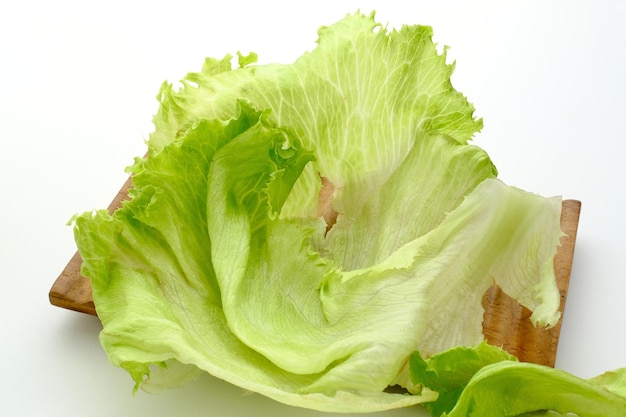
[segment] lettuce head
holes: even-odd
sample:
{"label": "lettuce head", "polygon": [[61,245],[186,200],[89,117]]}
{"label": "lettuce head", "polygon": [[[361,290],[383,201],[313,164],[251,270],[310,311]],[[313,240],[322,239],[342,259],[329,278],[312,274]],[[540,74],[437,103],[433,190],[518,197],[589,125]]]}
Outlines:
{"label": "lettuce head", "polygon": [[[75,238],[83,261],[82,273],[91,279],[96,310],[103,324],[100,340],[112,363],[129,371],[137,387],[152,391],[180,384],[203,372],[291,405],[336,412],[369,412],[433,401],[438,394],[411,381],[408,363],[411,353],[418,350],[427,357],[460,345],[474,345],[483,341],[481,298],[494,282],[531,311],[536,325],[551,326],[559,320],[559,298],[552,263],[560,237],[561,197],[546,198],[503,184],[486,152],[469,142],[482,126],[467,98],[451,86],[452,64],[446,63],[446,52],[433,43],[431,27],[414,25],[388,31],[370,15],[355,13],[319,30],[318,45],[291,64],[256,65],[256,55],[207,59],[201,71],[188,74],[177,86],[162,84],[147,156],[134,161],[129,201],[111,215],[105,210],[84,213],[74,219]],[[405,388],[404,394],[386,388],[395,385]]]}

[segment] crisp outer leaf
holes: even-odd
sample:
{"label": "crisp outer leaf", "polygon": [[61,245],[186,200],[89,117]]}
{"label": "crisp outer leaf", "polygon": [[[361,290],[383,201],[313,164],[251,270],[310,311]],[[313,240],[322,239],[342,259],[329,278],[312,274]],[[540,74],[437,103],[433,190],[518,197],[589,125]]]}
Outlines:
{"label": "crisp outer leaf", "polygon": [[501,349],[484,342],[476,346],[462,346],[453,348],[426,359],[417,351],[410,356],[410,368],[413,381],[440,394],[435,401],[425,404],[433,417],[446,417],[555,416],[570,415],[579,417],[614,416],[626,415],[626,398],[623,394],[626,387],[625,369],[608,372],[595,378],[584,380],[560,370],[528,363],[522,363]]}
{"label": "crisp outer leaf", "polygon": [[593,417],[622,416],[626,415],[626,398],[597,385],[592,381],[587,381],[558,369],[527,363],[505,361],[486,366],[477,373],[464,390],[456,406],[446,417],[491,417],[532,415],[531,413],[548,410],[566,415],[575,415],[581,417]]}
{"label": "crisp outer leaf", "polygon": [[[231,328],[238,338],[282,368],[295,373],[327,372],[311,387],[332,393],[341,388],[377,391],[390,384],[412,350],[424,347],[428,351],[435,352],[461,344],[471,344],[482,339],[482,310],[470,315],[466,312],[480,307],[480,298],[492,282],[490,276],[497,276],[502,255],[511,256],[509,239],[545,233],[543,221],[523,230],[508,229],[516,232],[498,239],[490,235],[511,224],[528,225],[522,213],[506,209],[511,205],[533,205],[545,199],[507,186],[496,180],[485,180],[432,231],[408,243],[391,254],[387,259],[364,268],[346,271],[321,257],[306,244],[311,235],[324,233],[321,224],[266,219],[264,224],[255,224],[255,217],[227,206],[229,201],[216,194],[214,207],[218,210],[209,217],[215,219],[212,255],[218,275],[228,276],[228,283],[221,284],[223,307]],[[551,258],[555,254],[551,250],[536,254],[533,248],[520,248],[513,256],[525,259],[529,257]],[[558,211],[544,210],[558,232]],[[440,339],[432,340],[424,335],[442,332]],[[439,325],[453,327],[454,333],[439,329]],[[485,235],[485,239],[469,239],[474,234]],[[229,245],[231,239],[238,243],[236,247]]]}
{"label": "crisp outer leaf", "polygon": [[453,409],[463,391],[470,381],[479,370],[488,365],[502,361],[518,361],[515,357],[501,349],[483,342],[475,346],[458,346],[424,359],[418,351],[414,352],[409,359],[410,372],[412,381],[423,388],[431,389],[439,394],[435,401],[424,404],[433,417],[439,417]]}
{"label": "crisp outer leaf", "polygon": [[344,211],[342,193],[350,193],[346,198],[354,204],[378,188],[404,159],[419,132],[448,135],[459,143],[466,143],[482,126],[482,121],[473,117],[474,108],[463,95],[452,87],[450,77],[454,67],[446,62],[445,51],[441,54],[432,40],[432,28],[425,26],[404,26],[399,30],[387,31],[370,16],[355,14],[320,29],[317,48],[288,65],[249,66],[231,71],[224,70],[230,55],[220,61],[209,58],[202,72],[189,74],[180,92],[165,84],[160,95],[161,107],[154,119],[157,128],[150,138],[151,149],[158,150],[199,118],[231,118],[239,99],[249,100],[257,108],[271,108],[273,117],[279,126],[288,126],[300,137],[305,147],[314,151],[316,162],[308,167],[291,194],[283,216],[315,214],[317,199],[312,190],[319,191],[319,175],[327,178],[336,185],[335,210]]}
{"label": "crisp outer leaf", "polygon": [[414,352],[410,358],[410,367],[416,383],[422,384],[436,391],[452,391],[467,384],[477,371],[486,365],[506,360],[511,361],[517,361],[517,358],[498,347],[483,342],[475,346],[463,346],[455,347],[432,356],[427,359],[422,358],[419,352]]}
{"label": "crisp outer leaf", "polygon": [[[244,107],[239,118],[228,123],[204,121],[188,131],[183,140],[169,144],[157,156],[136,162],[133,198],[111,216],[105,211],[83,214],[74,221],[78,247],[84,255],[82,272],[91,278],[98,312],[104,327],[100,340],[113,363],[127,370],[139,386],[152,391],[177,384],[196,375],[200,369],[252,391],[258,392],[289,404],[331,411],[370,411],[401,407],[433,399],[433,393],[420,397],[369,391],[342,390],[333,395],[304,387],[313,386],[320,377],[321,373],[297,374],[282,369],[248,346],[233,334],[223,306],[233,281],[223,281],[226,272],[216,276],[214,264],[221,265],[218,258],[211,260],[212,243],[208,231],[211,221],[204,200],[209,196],[208,187],[217,185],[207,180],[212,160],[223,161],[220,156],[238,158],[241,143],[252,140],[287,159],[275,167],[282,175],[266,175],[266,184],[247,180],[245,175],[228,178],[227,192],[257,185],[256,192],[267,193],[265,208],[256,204],[257,198],[247,199],[244,194],[236,193],[229,197],[254,220],[262,210],[280,209],[280,186],[271,183],[294,180],[289,171],[298,170],[309,157],[296,147],[293,152],[278,145],[285,140],[284,132],[264,123],[263,115]],[[184,170],[185,175],[171,175],[184,167],[194,167]],[[250,173],[260,165],[248,165]],[[265,232],[260,228],[256,228],[257,237]],[[207,135],[220,140],[206,141]],[[237,242],[217,239],[220,243]],[[153,183],[168,187],[158,189]],[[234,228],[227,232],[231,238]]]}
{"label": "crisp outer leaf", "polygon": [[603,387],[608,390],[622,397],[626,397],[626,368],[620,368],[610,371],[608,371],[589,380],[593,384]]}

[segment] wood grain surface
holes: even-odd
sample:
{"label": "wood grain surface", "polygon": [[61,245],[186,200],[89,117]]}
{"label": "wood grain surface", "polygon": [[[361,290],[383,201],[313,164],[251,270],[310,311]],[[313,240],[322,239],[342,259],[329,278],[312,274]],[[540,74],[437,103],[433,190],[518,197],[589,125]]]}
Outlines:
{"label": "wood grain surface", "polygon": [[[550,329],[534,327],[530,320],[531,312],[502,292],[499,287],[493,286],[483,296],[483,305],[485,309],[483,325],[483,334],[489,343],[502,347],[522,361],[535,363],[554,367],[557,349],[563,314],[560,321]],[[97,315],[92,296],[90,281],[81,275],[80,270],[82,261],[78,252],[71,259],[55,281],[49,293],[50,303],[59,307],[93,315]],[[576,237],[581,206],[581,202],[576,200],[564,200],[561,217],[561,227],[565,235],[562,239],[554,260],[557,283],[561,297],[560,312],[564,312],[572,265]],[[120,190],[108,208],[111,213],[120,206],[127,197],[131,182],[130,177]]]}
{"label": "wood grain surface", "polygon": [[555,363],[558,342],[569,284],[581,203],[576,200],[564,200],[561,215],[561,228],[565,234],[555,256],[554,263],[556,277],[561,299],[559,310],[561,314],[561,318],[555,326],[549,329],[534,327],[530,319],[532,313],[507,295],[498,286],[492,286],[485,294],[483,298],[483,305],[485,309],[483,324],[483,334],[489,343],[502,347],[522,361],[541,364],[553,367]]}

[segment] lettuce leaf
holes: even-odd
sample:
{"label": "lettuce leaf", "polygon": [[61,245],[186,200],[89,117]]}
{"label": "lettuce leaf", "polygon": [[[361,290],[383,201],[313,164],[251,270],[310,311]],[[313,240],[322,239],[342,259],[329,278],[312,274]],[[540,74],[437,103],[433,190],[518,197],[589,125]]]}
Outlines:
{"label": "lettuce leaf", "polygon": [[[529,309],[536,324],[549,327],[558,321],[559,295],[554,278],[553,259],[560,237],[560,197],[545,198],[508,186],[496,178],[498,172],[485,152],[468,142],[483,124],[473,116],[474,108],[449,82],[453,67],[433,43],[429,26],[407,26],[389,32],[370,17],[357,13],[319,31],[318,46],[292,64],[255,65],[255,55],[239,56],[240,66],[233,69],[228,58],[207,60],[201,72],[188,74],[178,90],[166,82],[159,93],[160,108],[154,119],[155,129],[148,142],[149,156],[135,160],[130,200],[111,215],[104,210],[84,213],[75,219],[75,238],[83,260],[82,273],[91,279],[96,310],[104,325],[100,340],[112,363],[127,370],[139,387],[153,392],[185,382],[202,371],[288,404],[328,411],[369,412],[433,401],[439,395],[410,381],[409,356],[417,349],[427,357],[460,345],[472,345],[482,342],[482,295],[494,282]],[[403,386],[411,395],[385,390],[390,384]]]}
{"label": "lettuce leaf", "polygon": [[530,363],[522,363],[499,348],[483,344],[472,347],[456,347],[424,360],[417,351],[410,358],[413,381],[438,392],[439,396],[435,401],[425,404],[433,417],[443,417],[560,416],[597,417],[626,415],[626,368],[615,370],[588,380],[581,379],[561,370]]}
{"label": "lettuce leaf", "polygon": [[503,361],[517,361],[516,357],[499,348],[484,342],[472,347],[459,346],[434,355],[425,360],[418,351],[412,353],[409,358],[411,378],[416,385],[433,390],[439,394],[435,401],[423,404],[433,417],[439,417],[452,410],[470,381],[479,370],[486,366]]}

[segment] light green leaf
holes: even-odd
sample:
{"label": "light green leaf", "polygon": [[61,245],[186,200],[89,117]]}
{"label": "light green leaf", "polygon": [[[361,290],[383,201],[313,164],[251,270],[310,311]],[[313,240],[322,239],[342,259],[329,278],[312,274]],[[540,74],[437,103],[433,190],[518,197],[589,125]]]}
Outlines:
{"label": "light green leaf", "polygon": [[[561,370],[534,364],[505,361],[486,366],[477,373],[467,386],[454,409],[444,417],[486,417],[546,415],[560,415],[586,417],[626,416],[626,398],[608,390],[594,381],[581,379]],[[623,392],[624,370],[620,370],[622,381],[621,392]]]}

